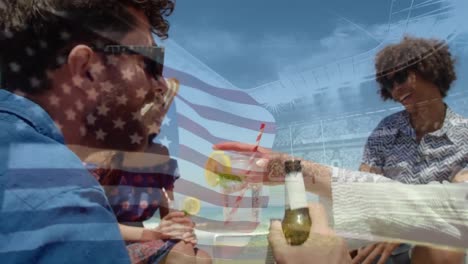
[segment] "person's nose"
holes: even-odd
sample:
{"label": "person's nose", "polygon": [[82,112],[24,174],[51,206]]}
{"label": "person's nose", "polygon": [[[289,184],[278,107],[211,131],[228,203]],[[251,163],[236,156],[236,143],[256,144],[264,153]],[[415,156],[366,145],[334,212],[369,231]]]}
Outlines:
{"label": "person's nose", "polygon": [[166,94],[168,90],[168,86],[164,78],[160,76],[157,80],[153,78],[152,81],[152,83],[153,91],[158,94]]}
{"label": "person's nose", "polygon": [[153,101],[162,99],[166,93],[167,93],[168,89],[166,82],[162,77],[158,77],[160,78],[157,81],[155,78],[151,78],[149,83],[150,87],[146,96],[145,99],[146,102],[153,102]]}

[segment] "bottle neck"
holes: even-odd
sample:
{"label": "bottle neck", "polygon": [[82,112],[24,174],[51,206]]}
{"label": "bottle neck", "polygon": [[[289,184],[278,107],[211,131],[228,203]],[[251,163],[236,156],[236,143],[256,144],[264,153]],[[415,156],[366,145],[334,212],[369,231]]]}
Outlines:
{"label": "bottle neck", "polygon": [[307,208],[307,199],[306,192],[302,172],[293,171],[285,175],[285,208],[293,210],[301,208]]}

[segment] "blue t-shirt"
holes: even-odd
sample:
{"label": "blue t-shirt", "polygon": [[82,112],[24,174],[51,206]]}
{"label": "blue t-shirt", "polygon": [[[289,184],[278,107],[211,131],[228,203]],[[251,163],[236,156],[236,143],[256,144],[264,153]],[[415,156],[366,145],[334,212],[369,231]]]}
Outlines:
{"label": "blue t-shirt", "polygon": [[41,107],[27,99],[0,89],[0,259],[2,263],[130,263],[129,258],[114,215],[102,188],[92,175],[84,168],[79,158],[65,146],[63,136],[54,124],[51,118]]}

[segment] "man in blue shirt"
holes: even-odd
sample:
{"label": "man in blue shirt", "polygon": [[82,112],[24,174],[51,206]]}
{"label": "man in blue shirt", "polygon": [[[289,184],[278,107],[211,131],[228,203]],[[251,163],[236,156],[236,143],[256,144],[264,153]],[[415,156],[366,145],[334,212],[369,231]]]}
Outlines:
{"label": "man in blue shirt", "polygon": [[2,4],[0,11],[0,52],[2,71],[2,89],[0,95],[0,256],[2,263],[126,263],[130,261],[114,215],[100,185],[83,166],[81,160],[95,149],[112,149],[120,151],[143,151],[158,131],[153,124],[159,108],[154,107],[154,102],[165,105],[162,99],[168,88],[161,77],[163,50],[155,45],[152,33],[167,38],[168,24],[165,18],[173,11],[173,0],[145,1],[130,0],[62,1],[43,0],[35,1],[17,0]]}

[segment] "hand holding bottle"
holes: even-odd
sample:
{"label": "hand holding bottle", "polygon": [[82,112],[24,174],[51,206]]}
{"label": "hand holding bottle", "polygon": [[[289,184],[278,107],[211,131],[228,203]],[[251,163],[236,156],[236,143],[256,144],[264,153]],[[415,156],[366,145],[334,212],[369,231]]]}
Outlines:
{"label": "hand holding bottle", "polygon": [[270,233],[268,237],[269,242],[272,248],[274,258],[278,264],[300,264],[304,263],[329,264],[338,264],[351,263],[351,259],[348,253],[347,247],[343,239],[336,237],[333,232],[328,226],[328,222],[325,209],[319,204],[310,204],[308,210],[313,223],[310,231],[309,238],[301,246],[293,246],[289,245],[283,233],[282,226],[280,221],[273,221],[270,227]]}
{"label": "hand holding bottle", "polygon": [[308,211],[307,200],[303,177],[302,172],[302,168],[300,160],[289,160],[284,163],[285,181],[285,213],[282,222],[282,227],[285,237],[289,244],[294,245],[301,245],[307,240],[312,222]]}

